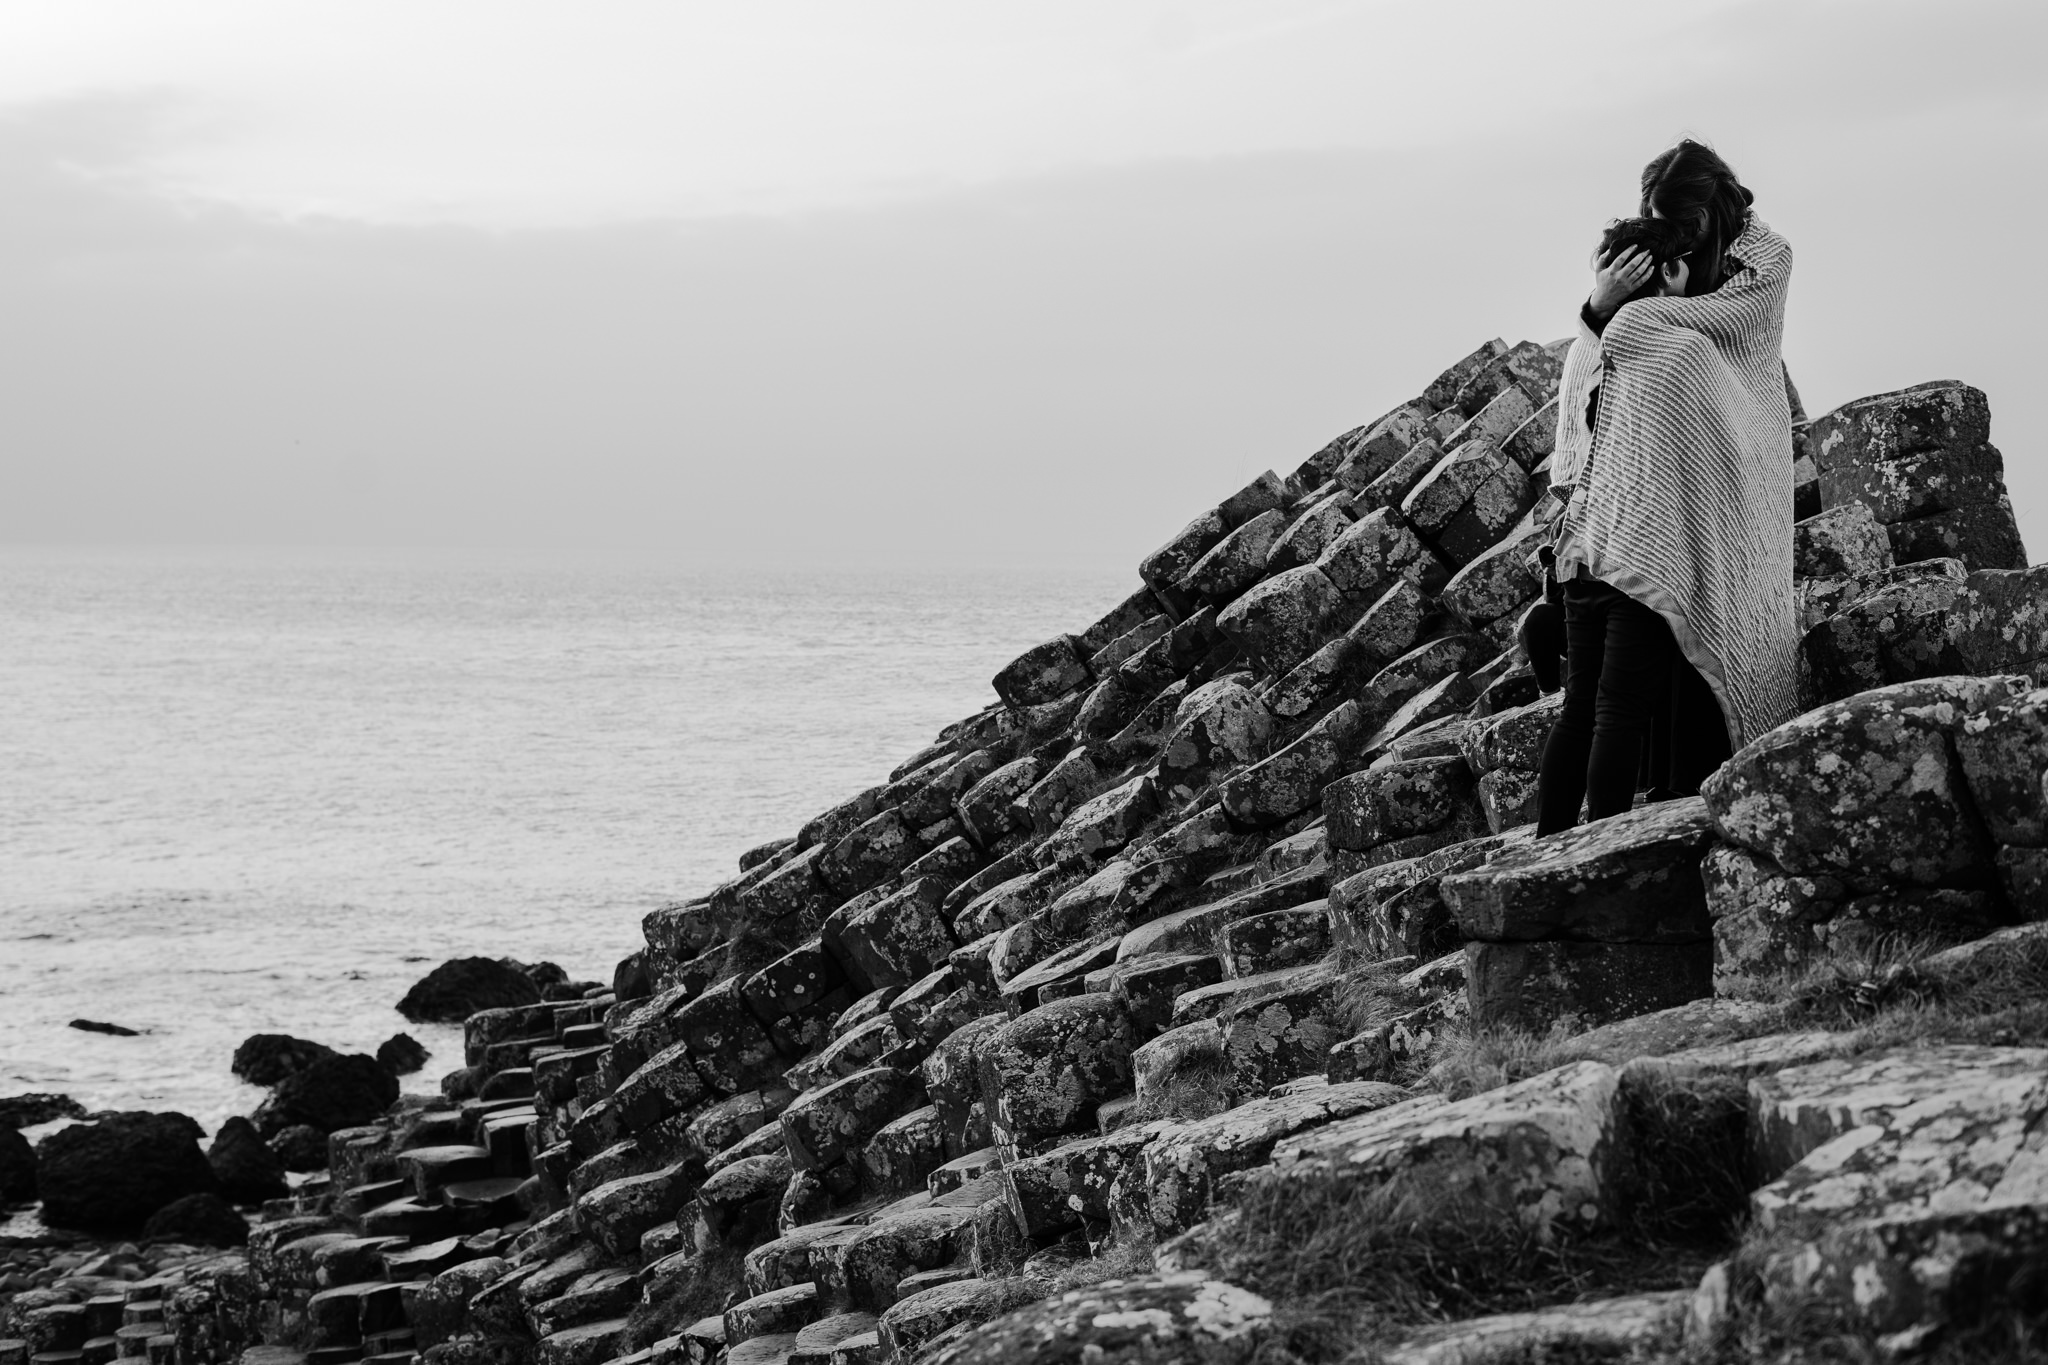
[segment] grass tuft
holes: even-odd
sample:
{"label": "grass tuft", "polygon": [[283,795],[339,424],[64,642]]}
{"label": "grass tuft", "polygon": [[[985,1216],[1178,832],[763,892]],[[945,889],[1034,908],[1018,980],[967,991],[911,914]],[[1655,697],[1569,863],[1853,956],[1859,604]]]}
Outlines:
{"label": "grass tuft", "polygon": [[1339,950],[1338,964],[1342,973],[1333,1008],[1334,1021],[1349,1037],[1379,1028],[1424,1003],[1424,998],[1400,986],[1400,979],[1409,964],[1404,959],[1399,965],[1367,960],[1355,950],[1347,948]]}
{"label": "grass tuft", "polygon": [[1000,1296],[991,1317],[999,1316],[1048,1298],[1109,1280],[1131,1278],[1151,1274],[1154,1269],[1154,1247],[1151,1238],[1140,1235],[1114,1238],[1096,1249],[1093,1257],[1080,1257],[1065,1263],[1050,1275],[1018,1274],[989,1280]]}
{"label": "grass tuft", "polygon": [[1746,1137],[1749,1105],[1746,1081],[1731,1076],[1674,1078],[1632,1074],[1619,1092],[1632,1162],[1618,1200],[1634,1239],[1645,1246],[1684,1246],[1710,1250],[1728,1246],[1740,1230],[1753,1181]]}
{"label": "grass tuft", "polygon": [[1165,1085],[1150,1089],[1134,1110],[1133,1123],[1161,1119],[1188,1121],[1210,1117],[1225,1111],[1235,1103],[1234,1082],[1228,1060],[1219,1042],[1213,1051],[1196,1058],[1188,1058]]}
{"label": "grass tuft", "polygon": [[1709,1258],[1690,1247],[1649,1246],[1636,1237],[1562,1238],[1549,1242],[1502,1220],[1498,1209],[1418,1201],[1389,1186],[1299,1180],[1250,1182],[1237,1207],[1211,1225],[1210,1234],[1177,1243],[1179,1257],[1272,1299],[1279,1307],[1278,1329],[1263,1358],[1275,1361],[1329,1362],[1380,1349],[1424,1324],[1533,1309],[1578,1298],[1687,1287],[1696,1283]]}
{"label": "grass tuft", "polygon": [[678,1333],[700,1319],[722,1313],[735,1294],[745,1297],[743,1254],[722,1248],[703,1254],[683,1279],[658,1301],[638,1303],[629,1314],[624,1338],[627,1353]]}
{"label": "grass tuft", "polygon": [[1541,1074],[1580,1059],[1581,1053],[1573,1048],[1574,1039],[1563,1026],[1541,1035],[1509,1028],[1478,1030],[1468,1018],[1448,1022],[1427,1059],[1422,1083],[1452,1100],[1465,1099]]}
{"label": "grass tuft", "polygon": [[1154,1243],[1149,1237],[1135,1234],[1113,1239],[1097,1248],[1092,1257],[1074,1261],[1062,1266],[1046,1283],[1046,1295],[1056,1295],[1110,1280],[1125,1279],[1152,1274],[1154,1267]]}
{"label": "grass tuft", "polygon": [[1894,939],[1872,952],[1842,955],[1814,965],[1784,982],[1789,1027],[1855,1030],[1854,1051],[1867,1052],[1908,1044],[1971,1043],[2008,1046],[2048,1044],[2048,948],[2038,945],[2027,951],[1982,953],[1965,972],[1951,972],[1924,965],[1937,944]]}

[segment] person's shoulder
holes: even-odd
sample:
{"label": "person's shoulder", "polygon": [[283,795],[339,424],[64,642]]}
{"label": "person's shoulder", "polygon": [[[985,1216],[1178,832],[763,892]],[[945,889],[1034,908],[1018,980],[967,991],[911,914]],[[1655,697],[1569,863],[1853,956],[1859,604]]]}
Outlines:
{"label": "person's shoulder", "polygon": [[1713,342],[1689,324],[1696,299],[1661,296],[1626,303],[1609,326],[1608,339],[1620,341],[1624,338],[1631,348],[1675,358],[1690,352],[1712,350]]}
{"label": "person's shoulder", "polygon": [[1789,260],[1793,250],[1788,239],[1774,229],[1752,210],[1749,215],[1741,232],[1730,246],[1729,254],[1739,259],[1747,267],[1756,267],[1764,259]]}

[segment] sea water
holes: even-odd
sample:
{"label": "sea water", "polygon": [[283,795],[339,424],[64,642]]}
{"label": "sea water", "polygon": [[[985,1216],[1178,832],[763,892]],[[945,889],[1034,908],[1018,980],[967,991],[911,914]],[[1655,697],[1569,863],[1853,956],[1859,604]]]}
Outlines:
{"label": "sea water", "polygon": [[[988,678],[1013,655],[1060,630],[1079,630],[1137,585],[1127,570],[725,572],[565,558],[316,553],[91,553],[0,550],[0,1094],[58,1090],[96,1108],[181,1110],[210,1130],[263,1098],[228,1072],[234,1046],[252,1032],[284,1032],[359,1051],[406,1029],[434,1052],[408,1089],[428,1089],[460,1060],[459,1027],[409,1025],[393,1008],[411,982],[446,957],[476,954],[558,962],[575,978],[608,981],[615,961],[638,947],[641,914],[733,875],[736,856],[881,779],[951,722],[994,700]],[[102,1020],[140,1031],[128,1038],[71,1029],[71,1019]]]}

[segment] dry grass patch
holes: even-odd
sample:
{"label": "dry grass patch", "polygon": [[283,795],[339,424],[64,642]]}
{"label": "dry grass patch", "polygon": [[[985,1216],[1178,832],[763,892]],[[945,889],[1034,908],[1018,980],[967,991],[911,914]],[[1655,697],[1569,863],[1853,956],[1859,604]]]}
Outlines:
{"label": "dry grass patch", "polygon": [[2031,950],[1981,954],[1968,971],[1948,972],[1923,965],[1939,946],[1910,940],[1894,940],[1873,951],[1839,956],[1814,965],[1784,981],[1783,996],[1788,1002],[1788,1026],[1854,1031],[1853,1051],[1866,1052],[1909,1044],[1970,1043],[1997,1045],[2048,1045],[2048,945],[2035,945]]}
{"label": "dry grass patch", "polygon": [[991,1319],[1059,1294],[1108,1281],[1150,1275],[1154,1270],[1154,1244],[1148,1236],[1132,1235],[1114,1238],[1097,1248],[1092,1256],[1078,1256],[1048,1273],[1023,1273],[987,1280],[999,1294],[996,1310],[989,1315]]}
{"label": "dry grass patch", "polygon": [[1228,1110],[1234,1103],[1234,1080],[1219,1034],[1213,1048],[1189,1058],[1165,1084],[1151,1088],[1133,1110],[1133,1123],[1161,1119],[1189,1121],[1210,1117]]}
{"label": "dry grass patch", "polygon": [[[2048,947],[1986,956],[1970,972],[1944,973],[1921,966],[1931,956],[1951,944],[1895,937],[1868,948],[1831,955],[1774,978],[1750,982],[1746,997],[1782,1005],[1779,1013],[1725,1035],[1734,1040],[1809,1029],[1850,1033],[1848,1049],[1853,1055],[1905,1045],[1951,1042],[1999,1045],[2048,1045]],[[1507,1029],[1477,1031],[1463,1020],[1450,1022],[1415,1077],[1407,1078],[1456,1100],[1483,1093],[1595,1054],[1580,1041],[1584,1033],[1561,1027],[1543,1035]]]}
{"label": "dry grass patch", "polygon": [[1544,1241],[1490,1209],[1412,1200],[1388,1186],[1293,1180],[1250,1182],[1237,1207],[1210,1225],[1209,1235],[1181,1245],[1183,1256],[1275,1302],[1277,1330],[1260,1355],[1268,1362],[1320,1362],[1366,1358],[1424,1325],[1503,1312],[1524,1311],[1579,1299],[1695,1285],[1710,1258],[1689,1248],[1651,1245],[1631,1235]]}
{"label": "dry grass patch", "polygon": [[1418,1060],[1415,1082],[1458,1101],[1536,1076],[1581,1059],[1582,1053],[1572,1047],[1573,1035],[1562,1027],[1542,1035],[1514,1029],[1476,1029],[1467,1018],[1447,1022],[1430,1054]]}
{"label": "dry grass patch", "polygon": [[1333,1014],[1335,1023],[1349,1037],[1379,1028],[1426,1003],[1425,998],[1401,986],[1400,979],[1407,971],[1407,966],[1369,960],[1349,946],[1338,949],[1337,964],[1344,978],[1337,989]]}
{"label": "dry grass patch", "polygon": [[1620,1090],[1621,1118],[1630,1161],[1616,1199],[1631,1238],[1643,1246],[1711,1250],[1728,1246],[1739,1233],[1754,1180],[1747,1144],[1748,1094],[1745,1080],[1722,1076],[1676,1079],[1632,1075]]}

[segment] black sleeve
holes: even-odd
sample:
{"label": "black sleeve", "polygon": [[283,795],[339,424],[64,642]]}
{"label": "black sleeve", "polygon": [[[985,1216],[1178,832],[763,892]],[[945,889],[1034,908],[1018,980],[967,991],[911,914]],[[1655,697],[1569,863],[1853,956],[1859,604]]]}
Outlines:
{"label": "black sleeve", "polygon": [[1611,319],[1602,319],[1592,310],[1589,301],[1581,307],[1581,319],[1596,337],[1602,335],[1605,327]]}

